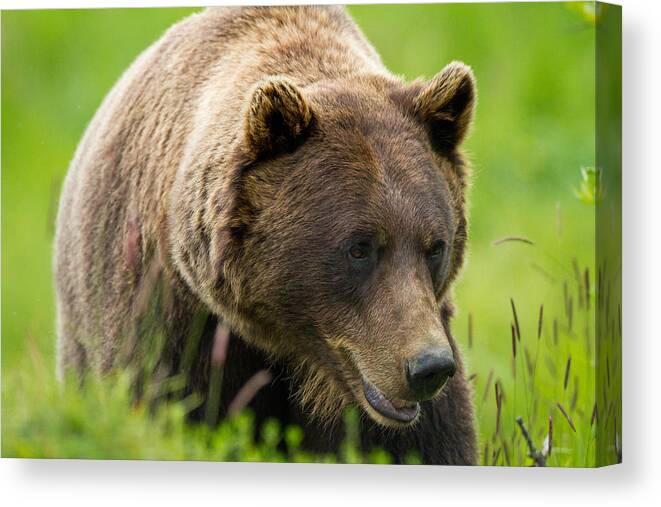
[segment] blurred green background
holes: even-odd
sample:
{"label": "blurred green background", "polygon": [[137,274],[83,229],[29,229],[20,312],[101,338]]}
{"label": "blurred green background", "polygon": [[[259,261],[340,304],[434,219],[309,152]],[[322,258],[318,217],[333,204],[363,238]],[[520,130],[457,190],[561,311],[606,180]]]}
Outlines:
{"label": "blurred green background", "polygon": [[[589,197],[578,198],[575,191],[581,187],[581,168],[595,165],[595,45],[594,4],[588,3],[532,3],[350,6],[349,11],[392,71],[408,79],[432,76],[451,60],[461,60],[473,67],[477,78],[479,100],[474,128],[465,148],[473,163],[474,181],[471,194],[469,258],[455,289],[458,311],[454,327],[475,385],[475,398],[484,464],[527,464],[526,449],[513,419],[523,416],[539,446],[548,431],[547,417],[555,419],[554,451],[549,464],[586,466],[592,463],[590,415],[593,409],[592,319],[589,300],[595,288],[583,286],[585,269],[591,274],[594,268],[594,208]],[[36,423],[47,411],[29,398],[54,381],[54,301],[51,274],[53,223],[60,185],[81,134],[106,93],[135,57],[173,24],[195,9],[103,9],[2,12],[2,347],[3,455],[68,454],[54,425]],[[519,322],[518,355],[512,357],[512,299],[515,303]],[[511,241],[493,245],[495,239],[521,235],[535,244]],[[145,457],[156,456],[137,448],[121,456]],[[90,444],[89,456],[103,457],[103,448]],[[84,438],[84,421],[79,429],[68,438]],[[558,410],[560,402],[576,430]],[[86,411],[84,400],[70,410]],[[544,319],[539,327],[540,305],[544,305]],[[47,414],[57,419],[57,408]]]}

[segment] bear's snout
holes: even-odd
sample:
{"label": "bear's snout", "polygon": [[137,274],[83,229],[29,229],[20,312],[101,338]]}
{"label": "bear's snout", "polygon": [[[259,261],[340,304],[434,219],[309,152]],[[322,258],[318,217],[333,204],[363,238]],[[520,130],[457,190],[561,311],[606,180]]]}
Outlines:
{"label": "bear's snout", "polygon": [[406,378],[409,387],[418,402],[433,397],[436,393],[456,371],[456,365],[452,351],[449,347],[437,347],[426,349],[409,358],[406,362]]}

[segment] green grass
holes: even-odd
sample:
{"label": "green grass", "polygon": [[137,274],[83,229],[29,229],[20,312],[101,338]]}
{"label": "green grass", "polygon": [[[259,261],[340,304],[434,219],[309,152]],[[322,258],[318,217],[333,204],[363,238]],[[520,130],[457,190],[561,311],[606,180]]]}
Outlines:
{"label": "green grass", "polygon": [[[518,4],[467,5],[351,6],[350,11],[391,70],[409,79],[419,76],[431,77],[451,60],[461,59],[473,67],[478,81],[479,101],[474,129],[465,147],[475,167],[471,199],[469,258],[455,291],[458,314],[453,325],[475,387],[475,404],[480,434],[481,463],[524,465],[532,463],[515,418],[521,416],[538,448],[547,435],[549,416],[553,421],[553,443],[549,466],[590,466],[595,463],[593,411],[594,402],[595,208],[574,194],[584,194],[581,167],[595,167],[594,26],[591,4]],[[84,128],[112,84],[135,57],[175,21],[193,11],[185,8],[2,12],[2,454],[7,456],[172,459],[256,460],[279,461],[283,458],[275,441],[296,442],[296,429],[264,429],[264,439],[252,442],[249,413],[222,425],[218,431],[184,425],[185,403],[168,405],[152,418],[144,407],[131,407],[122,378],[97,383],[82,390],[54,384],[54,303],[51,268],[54,211],[60,184]],[[350,444],[340,457],[312,457],[290,448],[294,460],[385,461],[383,453],[361,455]],[[512,300],[516,306],[520,332],[512,357]],[[493,245],[495,239],[520,235],[535,244],[511,241]],[[586,269],[591,281],[587,305],[583,279]],[[557,406],[559,402],[572,419],[575,432]],[[543,304],[544,317],[538,338],[539,312]],[[565,368],[570,357],[572,364],[565,384]],[[499,418],[495,384],[501,394]]]}
{"label": "green grass", "polygon": [[[362,453],[353,437],[346,440],[339,455],[314,455],[301,450],[302,432],[298,427],[282,428],[276,419],[266,421],[260,428],[255,439],[253,417],[249,411],[244,411],[230,418],[213,431],[207,425],[193,425],[186,421],[186,414],[195,402],[192,398],[151,409],[142,403],[134,405],[129,397],[130,381],[126,374],[102,380],[91,380],[83,390],[73,381],[61,386],[54,385],[50,374],[36,362],[29,378],[9,380],[7,388],[11,393],[5,398],[12,411],[3,424],[3,456],[39,458],[91,458],[114,459],[282,462],[361,463],[389,464],[392,460],[388,454],[378,449]],[[358,414],[350,412],[344,418],[350,435],[355,435]],[[408,461],[413,464],[419,462],[413,453]]]}

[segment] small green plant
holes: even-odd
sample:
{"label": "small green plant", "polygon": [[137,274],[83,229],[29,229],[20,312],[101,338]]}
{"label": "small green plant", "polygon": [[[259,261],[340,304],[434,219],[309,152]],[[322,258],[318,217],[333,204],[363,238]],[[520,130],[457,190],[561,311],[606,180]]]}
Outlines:
{"label": "small green plant", "polygon": [[573,189],[575,197],[585,204],[593,205],[600,201],[603,197],[603,187],[601,169],[594,167],[581,167],[580,174],[581,177],[579,187]]}
{"label": "small green plant", "polygon": [[588,1],[582,1],[580,2],[572,2],[568,3],[568,8],[580,14],[585,23],[589,25],[594,26],[602,14],[602,10],[607,7],[606,5]]}

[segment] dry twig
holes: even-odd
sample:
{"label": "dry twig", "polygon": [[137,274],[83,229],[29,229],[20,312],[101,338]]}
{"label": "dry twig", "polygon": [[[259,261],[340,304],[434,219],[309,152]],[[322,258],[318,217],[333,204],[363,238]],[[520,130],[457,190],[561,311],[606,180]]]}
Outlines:
{"label": "dry twig", "polygon": [[529,450],[529,455],[533,460],[534,466],[542,467],[546,466],[546,457],[539,451],[537,449],[523,421],[522,417],[519,416],[515,419],[525,440]]}

